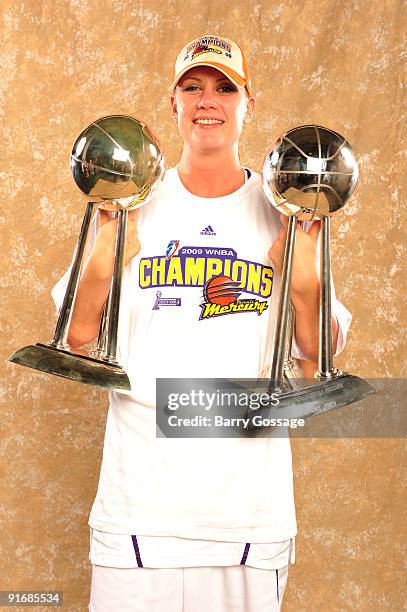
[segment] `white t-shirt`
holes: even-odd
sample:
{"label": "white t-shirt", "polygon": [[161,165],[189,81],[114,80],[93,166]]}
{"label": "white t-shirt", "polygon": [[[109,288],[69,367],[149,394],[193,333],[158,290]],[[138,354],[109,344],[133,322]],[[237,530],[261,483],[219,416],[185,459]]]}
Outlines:
{"label": "white t-shirt", "polygon": [[[124,271],[119,328],[119,355],[131,381],[132,392],[111,392],[98,490],[88,522],[95,534],[103,531],[105,547],[119,541],[121,536],[135,536],[140,555],[144,545],[144,559],[150,559],[152,551],[161,551],[161,567],[174,567],[171,562],[196,565],[196,556],[187,563],[186,546],[199,550],[209,565],[235,563],[237,552],[250,543],[248,556],[270,558],[268,552],[256,554],[256,545],[273,545],[268,550],[276,557],[289,546],[296,533],[290,442],[288,438],[224,439],[168,439],[156,437],[155,378],[250,378],[267,377],[270,371],[271,353],[279,290],[279,276],[274,274],[267,252],[277,237],[281,226],[278,214],[264,197],[259,175],[254,173],[249,181],[234,193],[220,198],[202,198],[187,192],[175,168],[168,170],[153,200],[141,209],[138,221],[141,250]],[[249,298],[267,306],[255,311],[233,311],[220,315],[204,306],[207,294],[204,289],[210,278],[220,274],[240,282],[239,299]],[[333,292],[332,306],[339,325],[338,353],[343,347],[351,318],[349,313],[336,299]],[[61,304],[67,279],[66,274],[52,292],[57,305]],[[293,356],[302,357],[294,341]],[[227,557],[230,563],[213,562]],[[223,552],[214,550],[223,543]],[[209,555],[209,542],[214,542]],[[230,544],[237,544],[231,553]]]}

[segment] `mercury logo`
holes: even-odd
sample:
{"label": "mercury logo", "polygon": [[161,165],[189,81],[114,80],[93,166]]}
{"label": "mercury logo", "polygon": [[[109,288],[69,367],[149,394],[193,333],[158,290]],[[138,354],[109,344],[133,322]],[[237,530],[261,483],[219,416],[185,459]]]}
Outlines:
{"label": "mercury logo", "polygon": [[256,312],[260,316],[268,307],[267,301],[251,299],[237,299],[240,295],[239,287],[240,283],[227,276],[221,275],[213,277],[207,282],[203,292],[204,302],[200,305],[201,309],[200,320],[240,312]]}

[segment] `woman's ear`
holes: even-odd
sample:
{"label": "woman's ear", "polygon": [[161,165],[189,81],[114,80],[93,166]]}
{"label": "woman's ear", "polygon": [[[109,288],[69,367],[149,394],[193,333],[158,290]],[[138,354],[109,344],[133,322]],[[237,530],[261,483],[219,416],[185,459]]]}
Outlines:
{"label": "woman's ear", "polygon": [[177,122],[178,118],[178,114],[177,105],[174,94],[172,94],[170,98],[170,101],[172,113],[172,117],[175,122]]}
{"label": "woman's ear", "polygon": [[246,112],[244,119],[244,123],[250,123],[255,109],[255,98],[251,96],[248,100]]}

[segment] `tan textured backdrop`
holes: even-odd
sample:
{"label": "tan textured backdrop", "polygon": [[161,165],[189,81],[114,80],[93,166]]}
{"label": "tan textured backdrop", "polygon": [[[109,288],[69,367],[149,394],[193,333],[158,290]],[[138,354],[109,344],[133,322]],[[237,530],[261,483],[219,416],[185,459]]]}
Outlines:
{"label": "tan textured backdrop", "polygon": [[[401,201],[405,151],[401,136],[403,124],[402,43],[406,29],[400,0],[346,0],[341,3],[331,0],[233,2],[96,0],[2,0],[1,22],[0,105],[2,132],[0,224],[2,233],[1,352],[1,530],[0,589],[61,589],[65,595],[65,610],[86,611],[90,581],[87,519],[97,486],[107,405],[106,393],[4,362],[9,354],[21,346],[52,336],[55,312],[48,292],[69,263],[85,206],[72,182],[68,160],[74,138],[91,120],[105,114],[128,113],[143,119],[159,134],[169,165],[176,162],[181,146],[168,109],[168,87],[173,60],[181,45],[197,35],[216,32],[239,40],[249,55],[258,102],[256,120],[248,127],[243,140],[242,160],[256,169],[271,138],[287,128],[309,122],[326,125],[346,135],[360,158],[361,182],[349,204],[333,221],[334,274],[339,296],[355,315],[349,342],[337,364],[363,376],[395,377],[401,373],[404,345],[397,323],[403,319],[403,235],[401,225]],[[293,444],[299,529],[296,566],[292,566],[284,604],[285,611],[365,610],[370,611],[407,609],[402,560],[405,517],[403,501],[404,443],[396,439],[296,440]]]}

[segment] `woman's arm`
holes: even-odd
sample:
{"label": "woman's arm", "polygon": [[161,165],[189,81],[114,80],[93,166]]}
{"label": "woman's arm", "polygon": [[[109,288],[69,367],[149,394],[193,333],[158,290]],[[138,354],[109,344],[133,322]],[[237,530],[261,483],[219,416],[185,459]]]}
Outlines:
{"label": "woman's arm", "polygon": [[[320,224],[314,222],[309,231],[305,232],[299,225],[297,227],[292,271],[291,298],[295,311],[295,335],[298,346],[305,359],[316,362],[318,361],[319,344],[319,316],[320,294],[320,283],[318,265],[318,239]],[[280,215],[283,226],[277,239],[269,250],[269,256],[281,275],[288,223],[288,217]],[[333,354],[336,350],[339,329],[336,317],[332,316],[332,342]]]}
{"label": "woman's arm", "polygon": [[[114,255],[116,238],[117,218],[111,219],[107,211],[99,209],[100,223],[94,246],[89,257],[79,283],[68,336],[68,342],[72,348],[77,348],[97,337],[103,308],[107,298],[110,287],[114,264]],[[125,256],[125,265],[139,252],[140,248],[137,232],[137,218],[139,210],[129,212]]]}

